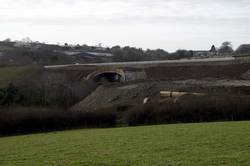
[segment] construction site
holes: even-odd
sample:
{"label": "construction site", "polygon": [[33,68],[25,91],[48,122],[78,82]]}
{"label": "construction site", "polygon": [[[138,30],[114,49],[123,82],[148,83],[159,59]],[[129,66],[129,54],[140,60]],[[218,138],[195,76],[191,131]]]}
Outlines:
{"label": "construction site", "polygon": [[92,111],[101,109],[114,107],[120,109],[128,109],[134,106],[143,105],[149,103],[163,102],[166,100],[177,100],[184,96],[203,96],[208,95],[212,96],[221,95],[250,95],[250,58],[209,58],[211,59],[195,60],[165,61],[116,63],[92,64],[82,65],[78,64],[74,65],[54,66],[45,66],[46,70],[51,70],[66,73],[75,79],[88,80],[92,81],[98,85],[96,89],[80,102],[70,109],[74,111]]}

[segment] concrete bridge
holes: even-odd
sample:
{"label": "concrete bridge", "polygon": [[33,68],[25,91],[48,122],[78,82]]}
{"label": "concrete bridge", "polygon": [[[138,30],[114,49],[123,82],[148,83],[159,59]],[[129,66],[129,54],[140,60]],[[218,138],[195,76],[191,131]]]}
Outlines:
{"label": "concrete bridge", "polygon": [[[132,67],[137,68],[148,67],[152,67],[161,65],[175,65],[173,66],[180,65],[199,65],[208,63],[213,64],[226,64],[235,63],[236,61],[234,57],[225,57],[223,58],[212,58],[196,59],[192,59],[172,60],[166,60],[152,61],[148,61],[128,62],[120,62],[100,63],[96,63],[78,64],[58,65],[46,66],[43,68],[50,69],[56,68],[75,67],[81,67],[79,66],[86,67]],[[236,60],[239,61],[241,60]]]}
{"label": "concrete bridge", "polygon": [[[171,72],[173,73],[180,68],[186,68],[184,67],[191,68],[197,66],[199,69],[199,66],[212,66],[210,67],[212,70],[213,66],[222,66],[237,65],[241,64],[250,63],[250,57],[248,60],[236,59],[233,57],[228,57],[226,58],[210,58],[204,59],[182,60],[178,60],[156,61],[152,61],[130,62],[121,62],[103,63],[81,64],[58,65],[50,66],[46,66],[43,68],[50,70],[66,69],[69,70],[89,70],[89,72],[85,75],[84,79],[90,80],[94,80],[96,82],[103,82],[101,83],[110,82],[119,82],[135,80],[144,79],[148,77],[145,71],[150,68],[156,68],[161,67],[165,68],[166,72]],[[178,77],[178,75],[170,77]]]}

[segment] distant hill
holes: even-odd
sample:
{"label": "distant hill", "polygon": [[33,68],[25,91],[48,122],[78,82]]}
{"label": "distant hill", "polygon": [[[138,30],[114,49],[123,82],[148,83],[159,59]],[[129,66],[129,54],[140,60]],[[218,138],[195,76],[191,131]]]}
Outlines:
{"label": "distant hill", "polygon": [[[222,46],[218,49],[213,45],[210,50],[203,50],[199,51],[191,50],[177,50],[176,52],[170,53],[162,49],[149,50],[151,49],[144,50],[140,48],[126,46],[126,47],[115,46],[110,48],[100,47],[102,46],[74,45],[70,45],[66,43],[62,46],[63,45],[55,45],[42,43],[38,42],[34,42],[30,40],[24,40],[15,42],[7,41],[0,41],[0,66],[7,65],[58,65],[78,63],[91,63],[114,62],[143,61],[164,60],[194,59],[206,58],[219,57],[229,57],[236,53],[242,54],[242,52],[249,53],[249,45],[243,45],[236,50],[238,51],[229,53],[227,49],[233,51],[231,45]],[[220,49],[225,49],[226,47],[226,52]]]}
{"label": "distant hill", "polygon": [[65,46],[51,45],[40,43],[36,43],[14,42],[0,42],[0,66],[7,65],[49,65],[64,64],[79,63],[102,62],[106,62],[111,61],[112,55],[110,52],[105,51],[101,51],[93,47],[80,47],[82,46],[75,47]]}

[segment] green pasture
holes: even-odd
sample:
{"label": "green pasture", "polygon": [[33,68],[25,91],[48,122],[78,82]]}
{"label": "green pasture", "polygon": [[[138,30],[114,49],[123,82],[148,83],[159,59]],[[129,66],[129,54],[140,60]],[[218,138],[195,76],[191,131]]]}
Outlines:
{"label": "green pasture", "polygon": [[22,165],[27,166],[42,165],[87,165],[159,165],[235,165],[250,165],[250,122],[228,122],[224,123],[212,123],[190,124],[162,125],[139,127],[100,129],[88,129],[38,134],[21,136],[7,137],[0,138],[0,164],[5,166],[10,165]]}

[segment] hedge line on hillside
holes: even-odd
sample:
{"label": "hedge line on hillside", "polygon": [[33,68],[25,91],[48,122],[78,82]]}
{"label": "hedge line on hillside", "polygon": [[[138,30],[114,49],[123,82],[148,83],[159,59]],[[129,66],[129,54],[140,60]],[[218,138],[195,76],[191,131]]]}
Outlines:
{"label": "hedge line on hillside", "polygon": [[71,112],[63,110],[52,109],[32,108],[0,108],[0,136],[7,135],[25,134],[27,133],[44,132],[58,130],[62,130],[78,128],[95,127],[111,127],[115,126],[116,122],[116,114],[111,112]]}
{"label": "hedge line on hillside", "polygon": [[179,100],[168,99],[164,101],[153,103],[149,103],[141,106],[129,107],[121,112],[120,107],[114,107],[96,111],[86,112],[73,112],[65,110],[53,109],[47,109],[28,107],[30,108],[16,107],[0,108],[0,136],[21,134],[59,130],[64,130],[68,129],[92,127],[113,127],[117,125],[129,125],[129,126],[158,124],[179,123],[202,122],[225,121],[229,121],[250,120],[250,96],[207,96],[201,97],[189,96],[185,96],[178,99]]}
{"label": "hedge line on hillside", "polygon": [[133,126],[137,125],[152,124],[177,123],[201,122],[224,121],[250,120],[250,96],[208,96],[204,97],[186,96],[176,101],[172,100],[167,101],[162,103],[153,103],[142,106],[135,108],[128,113],[126,120],[127,124]]}

